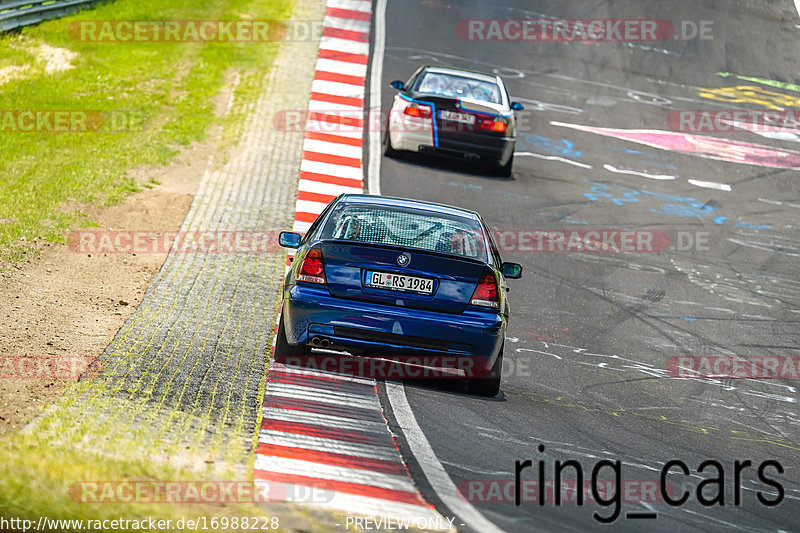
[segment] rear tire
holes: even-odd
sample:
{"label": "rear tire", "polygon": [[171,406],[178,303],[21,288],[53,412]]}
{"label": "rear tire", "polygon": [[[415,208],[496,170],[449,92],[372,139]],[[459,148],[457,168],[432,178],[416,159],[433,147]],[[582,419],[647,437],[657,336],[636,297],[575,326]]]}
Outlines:
{"label": "rear tire", "polygon": [[500,177],[510,177],[512,173],[512,169],[514,157],[513,153],[505,165],[499,165],[496,167],[495,174]]}
{"label": "rear tire", "polygon": [[291,358],[296,356],[300,350],[296,347],[288,343],[285,332],[283,316],[281,317],[274,344],[274,358],[276,362],[285,363]]}
{"label": "rear tire", "polygon": [[468,393],[488,397],[494,397],[499,393],[500,389],[504,348],[503,346],[493,366],[486,377],[482,378],[475,378],[467,380],[467,389]]}
{"label": "rear tire", "polygon": [[389,123],[387,122],[386,130],[382,141],[383,151],[383,155],[389,158],[395,158],[399,155],[397,150],[392,147],[389,129]]}

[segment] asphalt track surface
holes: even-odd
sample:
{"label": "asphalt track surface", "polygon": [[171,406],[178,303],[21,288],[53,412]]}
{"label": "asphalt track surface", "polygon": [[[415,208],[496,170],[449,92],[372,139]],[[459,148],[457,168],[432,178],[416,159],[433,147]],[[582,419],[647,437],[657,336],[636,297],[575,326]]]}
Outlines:
{"label": "asphalt track surface", "polygon": [[[772,155],[754,165],[683,153],[676,141],[664,149],[563,124],[604,128],[670,131],[666,118],[675,110],[800,108],[798,89],[720,76],[718,72],[795,83],[800,47],[800,18],[790,1],[526,1],[450,1],[388,2],[386,45],[381,91],[384,110],[394,94],[388,82],[407,78],[420,64],[435,63],[497,72],[503,75],[513,99],[525,103],[530,121],[519,134],[518,153],[512,179],[495,178],[461,163],[417,157],[381,160],[381,193],[437,201],[478,210],[493,229],[507,230],[647,229],[667,232],[672,248],[656,253],[547,253],[503,251],[504,260],[523,264],[524,279],[510,282],[512,311],[501,396],[493,399],[476,398],[449,384],[427,382],[405,383],[409,403],[433,450],[459,488],[480,480],[513,483],[515,461],[530,459],[535,465],[522,473],[523,479],[536,480],[539,460],[545,464],[545,480],[553,480],[553,461],[577,460],[588,479],[599,460],[621,461],[622,483],[658,482],[660,469],[670,460],[682,460],[691,471],[687,477],[675,468],[667,479],[678,492],[689,491],[688,502],[676,508],[632,494],[622,502],[614,530],[683,531],[796,531],[800,512],[800,420],[796,379],[675,379],[666,372],[669,358],[680,356],[800,356],[800,283],[798,277],[800,183],[796,170],[776,167]],[[536,17],[642,19],[713,21],[712,38],[645,43],[565,43],[467,42],[455,33],[459,20]],[[610,515],[616,506],[526,501],[519,506],[489,489],[464,496],[488,519],[505,531],[580,531],[603,528],[591,514]],[[800,149],[795,136],[773,139],[744,130],[697,134],[791,152]],[[766,471],[786,492],[778,507],[764,507],[756,497],[776,498],[776,490],[758,479],[757,466],[767,460],[779,461],[785,472]],[[725,505],[702,506],[696,496],[702,481],[723,475]],[[401,447],[424,494],[444,515],[448,514],[402,441]],[[705,150],[716,157],[738,156],[755,150],[725,143]],[[736,460],[754,463],[742,474],[740,503],[734,502],[734,464]],[[708,245],[679,247],[677,241],[699,233]],[[692,184],[689,179],[730,185],[730,192]],[[697,469],[707,459],[719,460],[725,471]],[[656,518],[625,517],[636,512],[655,512]],[[704,494],[713,498],[718,488],[706,485]]]}

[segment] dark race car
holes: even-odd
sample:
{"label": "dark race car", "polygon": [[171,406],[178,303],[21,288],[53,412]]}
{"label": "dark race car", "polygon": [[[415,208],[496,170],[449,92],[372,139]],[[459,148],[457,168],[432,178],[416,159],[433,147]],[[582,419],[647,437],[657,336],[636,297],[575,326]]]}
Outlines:
{"label": "dark race car", "polygon": [[509,311],[506,295],[506,278],[521,278],[521,265],[502,262],[491,235],[479,215],[473,211],[421,201],[366,195],[341,195],[326,207],[304,237],[297,233],[281,232],[280,245],[298,249],[285,281],[281,318],[275,344],[275,359],[282,363],[293,357],[308,356],[323,349],[345,351],[354,356],[400,358],[413,356],[420,360],[452,361],[457,368],[470,370],[466,375],[468,391],[493,397],[499,391],[505,334]]}

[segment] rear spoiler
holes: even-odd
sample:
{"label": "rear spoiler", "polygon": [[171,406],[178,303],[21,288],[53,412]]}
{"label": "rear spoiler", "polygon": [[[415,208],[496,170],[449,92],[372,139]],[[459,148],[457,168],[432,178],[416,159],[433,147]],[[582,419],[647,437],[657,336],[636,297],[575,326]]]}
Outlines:
{"label": "rear spoiler", "polygon": [[458,98],[456,103],[457,107],[465,111],[473,112],[495,116],[500,116],[507,117],[511,115],[511,112],[505,110],[501,104],[496,104],[480,100],[468,98]]}

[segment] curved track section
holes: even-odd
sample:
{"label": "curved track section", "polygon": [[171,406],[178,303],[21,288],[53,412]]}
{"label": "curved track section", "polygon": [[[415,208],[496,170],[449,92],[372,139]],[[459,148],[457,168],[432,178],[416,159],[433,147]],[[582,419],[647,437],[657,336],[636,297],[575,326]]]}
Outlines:
{"label": "curved track section", "polygon": [[[463,164],[410,156],[380,161],[380,193],[449,203],[478,210],[501,237],[504,259],[524,264],[525,278],[511,284],[512,323],[508,333],[502,394],[487,401],[445,384],[405,383],[405,396],[426,439],[462,498],[505,531],[581,531],[601,527],[597,517],[613,517],[615,529],[661,531],[750,531],[795,529],[800,505],[798,383],[790,368],[749,379],[693,378],[676,372],[694,361],[736,357],[796,362],[800,352],[800,293],[797,228],[800,210],[798,125],[769,130],[726,124],[675,123],[680,112],[704,110],[716,113],[735,110],[800,113],[798,14],[789,1],[692,2],[686,1],[510,2],[428,0],[416,3],[388,1],[386,46],[380,90],[383,103],[391,100],[390,80],[407,78],[419,64],[436,63],[496,72],[504,76],[512,96],[526,106],[512,179],[497,179]],[[510,19],[543,21],[586,19],[665,19],[686,38],[693,26],[710,28],[709,38],[668,39],[655,42],[538,42],[469,40],[461,29],[467,20]],[[670,243],[653,252],[604,253],[571,248],[558,252],[536,242],[535,230],[572,235],[576,230],[664,232]],[[576,470],[591,484],[595,467],[619,461],[621,499],[603,506],[587,485],[581,506],[573,489],[558,506],[551,488],[558,462],[575,461],[564,472],[562,488],[580,486]],[[410,445],[401,440],[401,447],[425,496],[447,515],[446,497],[436,495]],[[670,505],[653,489],[672,460],[681,461],[664,476],[674,498],[688,495],[680,505]],[[522,472],[521,505],[514,503],[515,462],[532,461]],[[593,478],[614,483],[613,469],[605,467]],[[538,499],[540,465],[546,498]]]}

